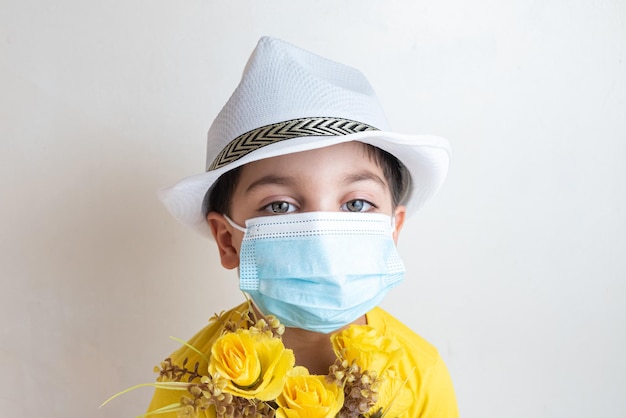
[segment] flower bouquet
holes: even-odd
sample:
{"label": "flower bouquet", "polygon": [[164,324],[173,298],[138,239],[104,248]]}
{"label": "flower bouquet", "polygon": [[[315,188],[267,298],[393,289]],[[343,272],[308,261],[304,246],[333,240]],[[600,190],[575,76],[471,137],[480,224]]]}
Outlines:
{"label": "flower bouquet", "polygon": [[209,369],[201,371],[197,362],[192,369],[187,369],[187,358],[179,366],[167,358],[154,370],[159,373],[156,383],[138,385],[115,395],[103,404],[122,394],[141,386],[149,386],[181,392],[181,401],[141,415],[145,417],[170,412],[177,412],[178,416],[191,418],[204,417],[269,417],[286,418],[305,417],[309,418],[360,417],[397,417],[403,415],[411,401],[411,395],[393,368],[402,355],[400,346],[393,340],[382,335],[372,327],[365,325],[352,325],[346,329],[329,336],[337,359],[330,367],[327,375],[311,375],[305,367],[295,365],[294,353],[283,345],[281,338],[285,328],[274,316],[259,317],[248,301],[247,310],[241,313],[239,321],[225,320],[220,313],[210,320],[223,322],[221,333],[213,345],[209,354],[202,353],[191,345],[186,345],[207,361]]}

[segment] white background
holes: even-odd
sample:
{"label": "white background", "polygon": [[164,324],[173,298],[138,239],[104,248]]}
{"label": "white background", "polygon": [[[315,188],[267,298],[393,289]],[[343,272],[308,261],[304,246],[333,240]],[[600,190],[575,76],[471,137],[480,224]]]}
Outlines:
{"label": "white background", "polygon": [[152,367],[178,346],[167,336],[190,337],[214,313],[240,302],[235,273],[221,270],[213,244],[174,222],[155,198],[155,190],[204,169],[205,132],[236,85],[246,60],[261,35],[273,35],[362,70],[372,82],[396,132],[440,134],[449,138],[455,151],[448,181],[435,200],[410,220],[399,242],[410,275],[383,305],[438,347],[452,373],[462,417],[626,417],[626,163],[626,3],[621,0],[330,1],[70,0],[0,0],[0,415],[8,417],[130,417],[143,413],[152,391],[142,388],[99,410],[98,405],[110,395],[133,384],[153,381]]}

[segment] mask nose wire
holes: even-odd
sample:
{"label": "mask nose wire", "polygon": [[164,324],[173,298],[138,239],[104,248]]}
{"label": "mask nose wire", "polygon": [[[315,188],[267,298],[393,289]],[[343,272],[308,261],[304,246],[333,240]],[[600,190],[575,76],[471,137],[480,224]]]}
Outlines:
{"label": "mask nose wire", "polygon": [[236,223],[228,216],[224,214],[224,217],[232,227],[244,233],[246,232],[246,228],[241,226]]}
{"label": "mask nose wire", "polygon": [[[246,234],[247,228],[241,226],[234,222],[228,215],[224,214],[224,217],[232,227]],[[396,224],[396,219],[395,215],[391,215],[393,216],[390,216],[390,231],[391,233],[395,232]]]}

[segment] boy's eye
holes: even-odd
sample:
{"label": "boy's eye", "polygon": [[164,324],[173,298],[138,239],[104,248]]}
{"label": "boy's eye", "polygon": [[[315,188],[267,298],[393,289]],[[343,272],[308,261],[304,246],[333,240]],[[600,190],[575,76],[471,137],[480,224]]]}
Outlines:
{"label": "boy's eye", "polygon": [[279,201],[275,202],[272,202],[264,208],[272,213],[278,214],[282,214],[292,212],[296,210],[295,206],[287,202],[283,201]]}
{"label": "boy's eye", "polygon": [[352,212],[359,212],[368,211],[374,207],[372,204],[364,200],[359,199],[355,199],[347,202],[341,207],[342,210]]}

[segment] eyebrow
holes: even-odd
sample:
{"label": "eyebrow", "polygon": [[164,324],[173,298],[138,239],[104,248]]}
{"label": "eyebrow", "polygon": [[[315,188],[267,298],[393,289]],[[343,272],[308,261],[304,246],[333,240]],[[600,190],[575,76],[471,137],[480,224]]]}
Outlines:
{"label": "eyebrow", "polygon": [[268,175],[256,180],[249,185],[246,189],[246,193],[254,189],[262,186],[271,184],[276,185],[292,185],[296,183],[296,181],[293,177],[285,176],[272,175]]}
{"label": "eyebrow", "polygon": [[[290,176],[283,176],[270,174],[262,177],[249,184],[245,191],[247,193],[257,188],[267,185],[282,185],[291,186],[297,183],[296,179]],[[379,185],[384,190],[388,190],[389,188],[386,182],[379,176],[367,170],[363,170],[355,173],[351,173],[347,175],[342,179],[342,183],[346,185],[366,181],[372,181]]]}
{"label": "eyebrow", "polygon": [[379,176],[369,171],[366,170],[358,172],[349,174],[343,180],[343,184],[350,184],[363,181],[373,181],[379,185],[380,185],[383,190],[388,190],[388,184]]}

